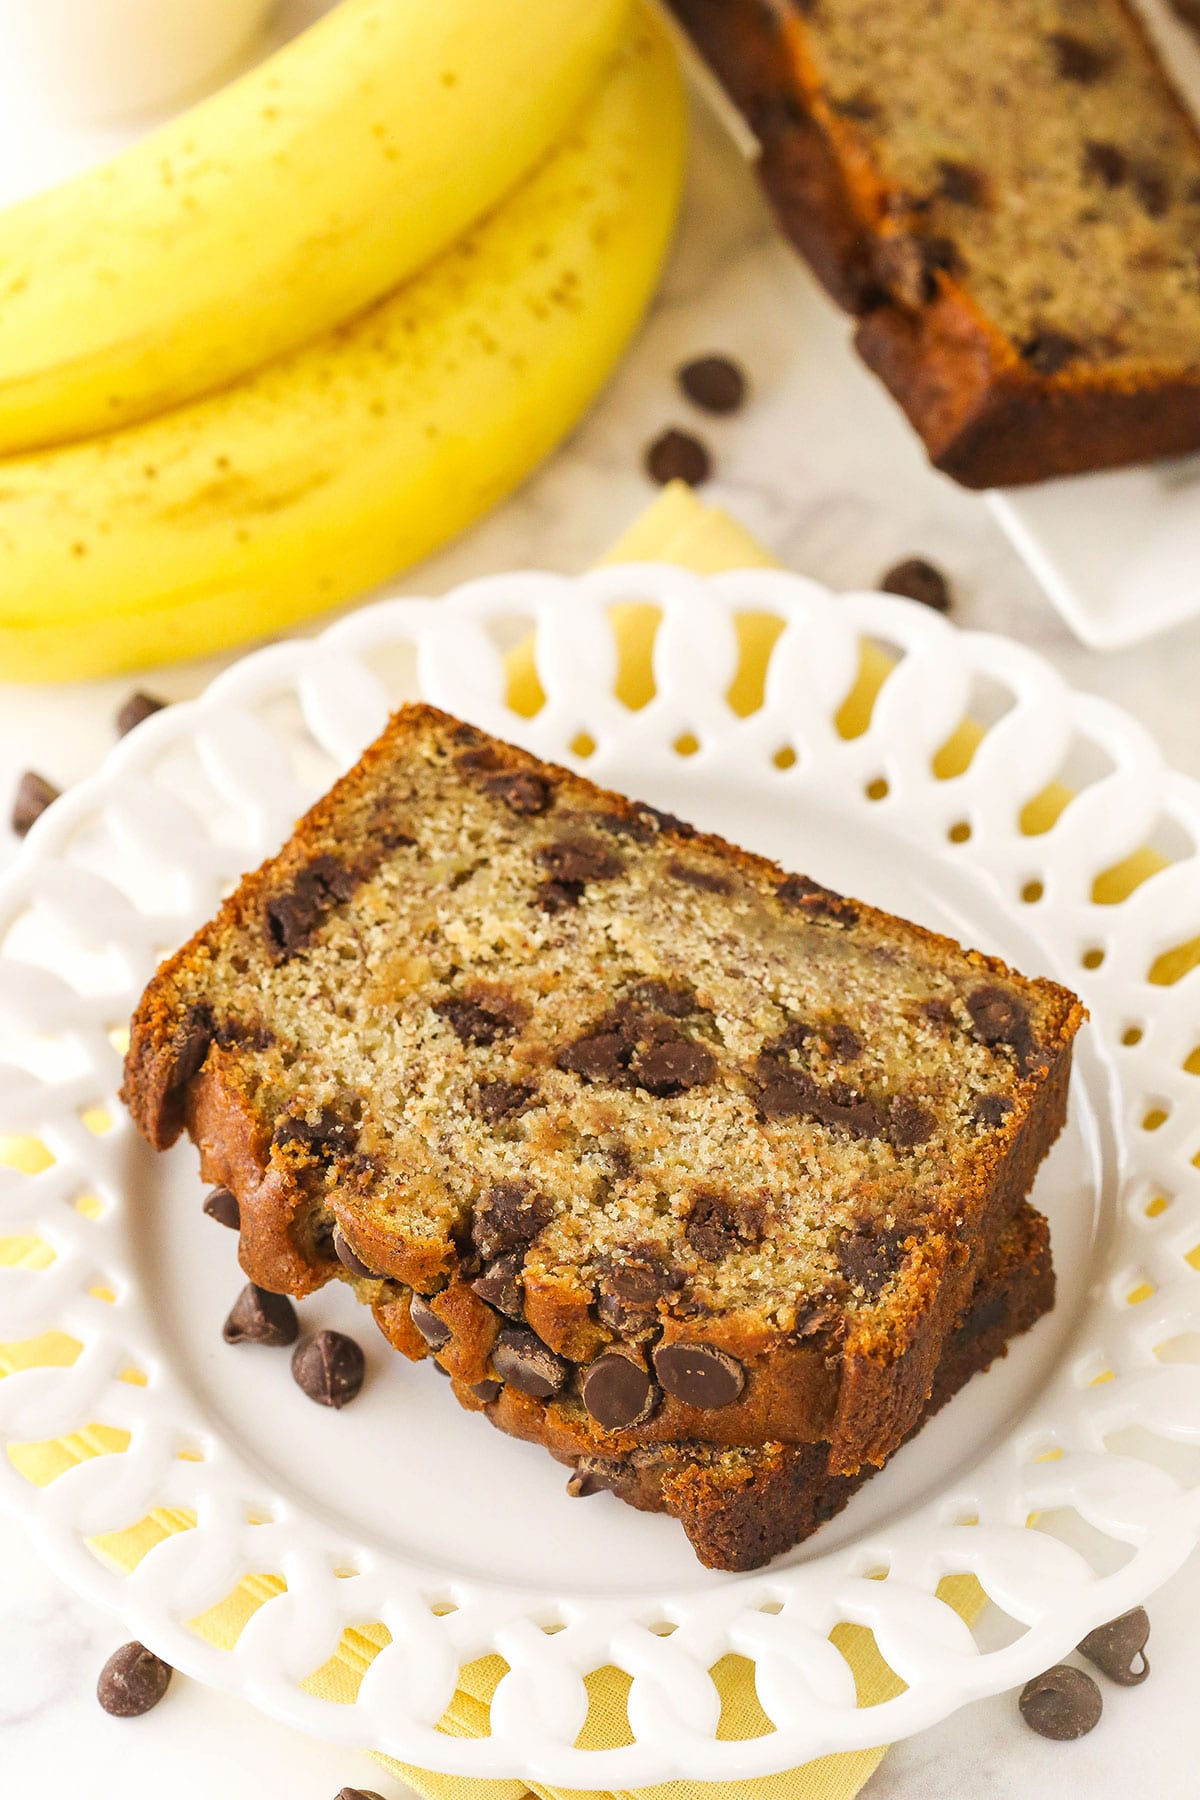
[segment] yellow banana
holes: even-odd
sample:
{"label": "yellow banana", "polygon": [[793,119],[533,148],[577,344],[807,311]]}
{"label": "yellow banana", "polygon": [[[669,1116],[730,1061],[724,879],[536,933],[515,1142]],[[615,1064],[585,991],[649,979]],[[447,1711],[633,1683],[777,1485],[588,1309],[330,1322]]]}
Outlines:
{"label": "yellow banana", "polygon": [[371,311],[229,390],[109,436],[0,464],[0,677],[27,679],[82,677],[192,656],[277,629],[366,589],[431,550],[507,493],[576,421],[617,360],[654,289],[677,208],[685,149],[686,109],[673,51],[662,27],[641,12],[611,72],[545,161],[494,213],[420,275]]}
{"label": "yellow banana", "polygon": [[379,298],[462,234],[534,166],[593,89],[629,22],[628,0],[344,0],[340,6],[258,68],[108,163],[0,214],[0,455],[68,441],[143,418],[220,387],[313,338]]}

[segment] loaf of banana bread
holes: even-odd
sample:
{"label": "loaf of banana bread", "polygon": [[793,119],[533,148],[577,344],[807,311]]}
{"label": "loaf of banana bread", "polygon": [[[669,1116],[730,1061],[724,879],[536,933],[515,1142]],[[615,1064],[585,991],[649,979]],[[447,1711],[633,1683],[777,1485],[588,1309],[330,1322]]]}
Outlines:
{"label": "loaf of banana bread", "polygon": [[761,176],[785,228],[834,297],[859,316],[857,348],[908,413],[936,465],[969,486],[1002,486],[1178,454],[1200,446],[1200,137],[1131,4],[1114,0],[889,0],[669,0],[759,138]]}
{"label": "loaf of banana bread", "polygon": [[187,1126],[207,1175],[239,1199],[241,1263],[256,1284],[301,1295],[337,1274],[355,1283],[393,1343],[415,1355],[432,1348],[463,1387],[491,1397],[497,1384],[534,1400],[572,1395],[599,1430],[679,1443],[826,1443],[834,1474],[884,1460],[921,1416],[945,1343],[1063,1120],[1072,1040],[1082,1015],[1074,995],[881,913],[524,754],[427,707],[410,707],[203,930],[155,975],[133,1019],[124,1095],[144,1136],[163,1148]]}

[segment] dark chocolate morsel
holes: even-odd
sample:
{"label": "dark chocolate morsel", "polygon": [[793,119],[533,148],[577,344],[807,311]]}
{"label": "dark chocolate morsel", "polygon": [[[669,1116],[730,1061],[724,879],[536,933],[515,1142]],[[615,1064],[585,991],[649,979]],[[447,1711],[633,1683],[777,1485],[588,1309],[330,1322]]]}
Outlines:
{"label": "dark chocolate morsel", "polygon": [[410,1300],[409,1315],[411,1322],[433,1351],[437,1351],[448,1343],[452,1334],[451,1329],[432,1309],[425,1298],[413,1292]]}
{"label": "dark chocolate morsel", "polygon": [[523,1251],[517,1250],[501,1256],[486,1265],[481,1275],[471,1282],[472,1292],[511,1319],[520,1320],[524,1318],[524,1291],[521,1277],[524,1263]]}
{"label": "dark chocolate morsel", "polygon": [[706,446],[692,434],[675,428],[669,428],[659,435],[647,448],[644,454],[644,468],[651,479],[660,486],[679,480],[693,487],[706,482],[712,473],[712,461]]}
{"label": "dark chocolate morsel", "polygon": [[657,1347],[653,1359],[658,1380],[667,1393],[688,1405],[706,1410],[723,1408],[737,1400],[745,1385],[745,1371],[738,1360],[720,1349],[704,1344],[674,1342]]}
{"label": "dark chocolate morsel", "polygon": [[1026,1724],[1041,1736],[1058,1741],[1072,1741],[1090,1732],[1100,1720],[1103,1702],[1098,1686],[1087,1673],[1061,1663],[1029,1681],[1021,1691],[1019,1709]]}
{"label": "dark chocolate morsel", "polygon": [[322,853],[295,874],[290,887],[268,899],[264,910],[265,928],[269,947],[276,961],[286,961],[305,947],[335,908],[350,898],[358,883],[358,875],[332,855]]}
{"label": "dark chocolate morsel", "polygon": [[24,837],[44,811],[60,796],[61,790],[34,771],[25,771],[19,779],[13,801],[11,815],[11,828],[18,837]]}
{"label": "dark chocolate morsel", "polygon": [[532,1085],[499,1080],[479,1083],[471,1097],[472,1108],[486,1123],[495,1125],[520,1112],[534,1096],[537,1090]]}
{"label": "dark chocolate morsel", "polygon": [[614,880],[624,873],[625,865],[622,859],[606,844],[597,839],[582,836],[560,839],[543,845],[535,852],[535,860],[551,879],[569,884]]}
{"label": "dark chocolate morsel", "polygon": [[1139,1606],[1094,1629],[1078,1644],[1078,1651],[1117,1684],[1125,1686],[1138,1685],[1146,1679],[1151,1670],[1144,1650],[1150,1633],[1150,1622],[1145,1609]]}
{"label": "dark chocolate morsel", "polygon": [[789,875],[776,887],[776,898],[786,907],[799,909],[811,916],[823,916],[843,919],[850,923],[857,916],[854,904],[836,892],[802,875]]}
{"label": "dark chocolate morsel", "polygon": [[485,791],[518,815],[535,816],[545,812],[551,803],[552,791],[549,784],[544,778],[529,771],[517,770],[493,775],[483,782]]}
{"label": "dark chocolate morsel", "polygon": [[732,877],[713,870],[705,869],[673,859],[666,866],[666,874],[683,884],[700,891],[728,895],[736,891]]}
{"label": "dark chocolate morsel", "polygon": [[863,1049],[862,1041],[854,1030],[845,1024],[836,1023],[822,1031],[828,1045],[830,1054],[837,1062],[848,1062],[856,1060],[861,1056]]}
{"label": "dark chocolate morsel", "polygon": [[314,1121],[302,1113],[286,1114],[277,1121],[272,1137],[272,1145],[319,1162],[326,1162],[349,1155],[357,1145],[357,1130],[351,1121],[341,1115],[334,1107],[325,1105],[320,1108]]}
{"label": "dark chocolate morsel", "polygon": [[527,1247],[552,1219],[553,1205],[549,1198],[519,1182],[505,1182],[494,1185],[476,1204],[471,1217],[471,1238],[474,1249],[486,1263],[507,1252]]}
{"label": "dark chocolate morsel", "polygon": [[1051,49],[1056,71],[1060,78],[1083,85],[1093,85],[1105,73],[1111,61],[1111,54],[1108,50],[1070,32],[1056,31],[1047,34],[1047,40]]}
{"label": "dark chocolate morsel", "polygon": [[896,1148],[912,1148],[927,1142],[935,1130],[935,1121],[931,1112],[908,1095],[900,1094],[892,1099],[888,1114],[887,1136]]}
{"label": "dark chocolate morsel", "polygon": [[596,1470],[581,1463],[569,1476],[566,1486],[566,1493],[572,1497],[590,1497],[601,1492],[610,1491],[609,1484]]}
{"label": "dark chocolate morsel", "polygon": [[172,1036],[169,1055],[171,1067],[169,1086],[171,1090],[177,1090],[185,1086],[203,1067],[214,1038],[214,1023],[211,1011],[205,1003],[199,1003],[187,1007]]}
{"label": "dark chocolate morsel", "polygon": [[972,1109],[973,1119],[980,1125],[988,1129],[994,1129],[1002,1123],[1012,1109],[1013,1102],[1005,1096],[995,1093],[985,1093],[976,1097]]}
{"label": "dark chocolate morsel", "polygon": [[495,1401],[502,1391],[503,1384],[499,1381],[492,1379],[485,1379],[471,1385],[470,1392],[484,1404],[489,1404]]}
{"label": "dark chocolate morsel", "polygon": [[452,996],[433,1004],[432,1011],[447,1023],[461,1043],[488,1046],[495,1042],[498,1037],[511,1035],[518,1029],[518,1021],[501,1002],[482,1004],[457,996]]}
{"label": "dark chocolate morsel", "polygon": [[603,1322],[617,1328],[645,1322],[655,1310],[659,1299],[677,1288],[683,1279],[679,1272],[672,1268],[660,1252],[652,1247],[642,1247],[619,1253],[621,1260],[612,1262],[600,1275],[597,1311]]}
{"label": "dark chocolate morsel", "polygon": [[764,1223],[764,1209],[761,1202],[750,1199],[734,1202],[718,1191],[704,1190],[696,1194],[686,1220],[685,1236],[692,1248],[706,1261],[717,1262],[735,1250],[760,1242]]}
{"label": "dark chocolate morsel", "polygon": [[118,1648],[104,1664],[97,1682],[97,1698],[102,1708],[112,1716],[125,1718],[143,1715],[157,1705],[165,1695],[173,1674],[172,1666],[136,1641],[131,1641]]}
{"label": "dark chocolate morsel", "polygon": [[941,159],[938,163],[939,178],[938,189],[941,197],[952,203],[972,207],[987,207],[990,197],[990,185],[986,173],[975,164],[956,159]]}
{"label": "dark chocolate morsel", "polygon": [[949,613],[952,603],[950,584],[942,571],[926,559],[913,556],[893,566],[885,573],[880,584],[883,592],[911,599],[941,613]]}
{"label": "dark chocolate morsel", "polygon": [[649,1418],[657,1405],[659,1395],[648,1374],[629,1358],[618,1352],[608,1352],[595,1359],[584,1372],[581,1383],[581,1394],[588,1413],[605,1429],[617,1429],[641,1424]]}
{"label": "dark chocolate morsel", "polygon": [[551,879],[539,883],[534,897],[540,909],[551,916],[570,910],[579,904],[585,891],[585,883],[578,881],[567,881]]}
{"label": "dark chocolate morsel", "polygon": [[536,1398],[549,1398],[561,1392],[567,1381],[570,1371],[569,1364],[549,1348],[533,1331],[526,1328],[513,1327],[501,1330],[492,1354],[492,1362],[498,1376],[522,1392]]}
{"label": "dark chocolate morsel", "polygon": [[118,735],[122,737],[126,735],[147,718],[166,708],[167,702],[140,690],[132,693],[121,706],[116,715],[115,723]]}
{"label": "dark chocolate morsel", "polygon": [[292,1345],[298,1336],[299,1322],[294,1306],[288,1297],[248,1283],[243,1289],[225,1321],[222,1334],[226,1343],[234,1344],[243,1342],[261,1344],[274,1347]]}
{"label": "dark chocolate morsel", "polygon": [[656,1045],[640,1058],[634,1070],[636,1085],[657,1097],[670,1097],[711,1082],[716,1072],[715,1058],[704,1045],[683,1038]]}
{"label": "dark chocolate morsel", "polygon": [[837,1248],[838,1264],[851,1288],[862,1291],[869,1299],[874,1299],[897,1272],[904,1258],[903,1244],[913,1233],[910,1227],[892,1227],[873,1232],[858,1232],[843,1238]]}
{"label": "dark chocolate morsel", "polygon": [[336,1800],[384,1800],[382,1796],[375,1790],[366,1790],[350,1787],[344,1787],[336,1797]]}
{"label": "dark chocolate morsel", "polygon": [[333,1250],[340,1263],[354,1276],[369,1279],[378,1279],[376,1272],[371,1269],[354,1250],[339,1226],[335,1226],[332,1236]]}
{"label": "dark chocolate morsel", "polygon": [[745,401],[747,384],[744,373],[736,363],[723,355],[708,355],[687,361],[678,371],[679,384],[686,397],[703,410],[720,416],[736,412]]}
{"label": "dark chocolate morsel", "polygon": [[1014,995],[999,986],[987,985],[976,990],[966,997],[966,1003],[977,1039],[990,1047],[1003,1043],[1012,1047],[1023,1061],[1029,1049],[1031,1038],[1028,1012],[1023,1002]]}
{"label": "dark chocolate morsel", "polygon": [[1020,347],[1021,357],[1037,372],[1046,376],[1052,376],[1058,373],[1081,354],[1082,348],[1079,342],[1064,333],[1048,329],[1039,332],[1022,343]]}
{"label": "dark chocolate morsel", "polygon": [[1106,141],[1089,140],[1085,145],[1083,165],[1085,176],[1098,180],[1105,188],[1112,190],[1122,185],[1128,174],[1128,156],[1118,145]]}
{"label": "dark chocolate morsel", "polygon": [[298,1346],[291,1359],[291,1370],[294,1379],[305,1395],[316,1403],[334,1409],[340,1409],[354,1399],[361,1390],[365,1374],[365,1359],[360,1344],[339,1331],[325,1330]]}
{"label": "dark chocolate morsel", "polygon": [[633,1007],[655,1011],[672,1018],[680,1019],[689,1017],[699,1011],[693,992],[688,987],[655,980],[644,980],[631,989],[627,996],[628,1003]]}
{"label": "dark chocolate morsel", "polygon": [[224,1187],[216,1187],[211,1190],[204,1201],[203,1210],[205,1214],[227,1228],[240,1229],[240,1210],[238,1201],[232,1192]]}

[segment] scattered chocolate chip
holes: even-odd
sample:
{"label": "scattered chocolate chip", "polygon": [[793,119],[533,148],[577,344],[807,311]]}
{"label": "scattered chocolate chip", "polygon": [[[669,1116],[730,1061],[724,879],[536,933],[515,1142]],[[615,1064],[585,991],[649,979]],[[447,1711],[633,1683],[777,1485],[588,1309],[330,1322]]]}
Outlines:
{"label": "scattered chocolate chip", "polygon": [[332,855],[322,854],[296,873],[290,887],[267,901],[264,911],[266,937],[273,957],[278,962],[286,961],[303,949],[337,906],[350,898],[358,884],[358,875]]}
{"label": "scattered chocolate chip", "polygon": [[881,1122],[878,1110],[872,1100],[838,1080],[822,1088],[804,1071],[788,1068],[777,1073],[769,1072],[758,1093],[759,1114],[768,1122],[802,1116],[833,1129],[845,1130],[854,1139],[881,1135]]}
{"label": "scattered chocolate chip", "polygon": [[355,1340],[338,1331],[324,1330],[297,1347],[290,1362],[293,1378],[306,1396],[318,1404],[339,1410],[355,1398],[361,1390],[365,1374],[365,1359],[362,1349]]}
{"label": "scattered chocolate chip", "polygon": [[1108,50],[1068,32],[1052,32],[1046,35],[1054,60],[1056,73],[1060,78],[1085,85],[1096,83],[1109,67],[1111,55]]}
{"label": "scattered chocolate chip", "polygon": [[100,1705],[110,1715],[123,1718],[141,1716],[158,1704],[166,1693],[174,1671],[170,1665],[137,1641],[131,1641],[118,1648],[104,1664],[97,1682],[97,1697]]}
{"label": "scattered chocolate chip", "polygon": [[299,1324],[295,1309],[288,1297],[248,1283],[243,1289],[225,1321],[222,1334],[226,1343],[233,1344],[244,1342],[275,1346],[286,1346],[295,1342],[299,1331]]}
{"label": "scattered chocolate chip", "polygon": [[500,1080],[480,1083],[471,1095],[471,1104],[474,1111],[489,1124],[497,1124],[522,1110],[534,1096],[537,1090],[531,1085]]}
{"label": "scattered chocolate chip", "polygon": [[918,235],[910,233],[898,233],[878,240],[873,249],[873,265],[875,277],[887,294],[901,305],[916,310],[936,298],[939,291],[939,274],[958,275],[964,271],[964,258],[953,240],[943,235]]}
{"label": "scattered chocolate chip", "polygon": [[213,1040],[214,1032],[212,1013],[205,1003],[188,1006],[172,1036],[169,1050],[170,1064],[169,1089],[174,1092],[184,1087],[203,1067]]}
{"label": "scattered chocolate chip", "polygon": [[492,1379],[485,1379],[471,1385],[470,1392],[485,1405],[494,1402],[502,1392],[503,1384],[499,1381]]}
{"label": "scattered chocolate chip", "polygon": [[698,890],[724,895],[734,892],[734,882],[730,877],[713,870],[699,868],[673,859],[666,866],[666,874],[682,883]]}
{"label": "scattered chocolate chip", "polygon": [[227,1018],[216,1025],[213,1034],[213,1041],[220,1047],[226,1049],[236,1048],[252,1052],[259,1052],[270,1048],[274,1041],[274,1034],[265,1026]]}
{"label": "scattered chocolate chip", "polygon": [[1031,1047],[1031,1028],[1027,1009],[1020,999],[998,986],[988,985],[976,990],[966,997],[966,1005],[971,1017],[976,1038],[990,1047],[1003,1043],[1013,1048],[1022,1064],[1027,1060]]}
{"label": "scattered chocolate chip", "polygon": [[851,1288],[862,1291],[868,1298],[875,1298],[898,1271],[903,1261],[905,1240],[913,1234],[910,1227],[892,1227],[873,1232],[859,1232],[843,1237],[837,1247],[837,1257],[840,1269]]}
{"label": "scattered chocolate chip", "polygon": [[1124,182],[1128,173],[1128,159],[1125,152],[1117,145],[1105,141],[1090,140],[1085,144],[1083,166],[1085,178],[1098,180],[1106,189],[1114,190]]}
{"label": "scattered chocolate chip", "polygon": [[362,1790],[358,1788],[344,1787],[336,1797],[336,1800],[383,1800],[376,1790]]}
{"label": "scattered chocolate chip", "polygon": [[513,1327],[501,1331],[493,1351],[492,1361],[497,1374],[520,1391],[535,1398],[549,1398],[561,1392],[567,1381],[570,1371],[569,1364],[549,1348],[532,1330]]}
{"label": "scattered chocolate chip", "polygon": [[671,1097],[712,1081],[716,1072],[716,1059],[705,1046],[685,1039],[653,1046],[634,1066],[636,1085],[656,1097]]}
{"label": "scattered chocolate chip", "polygon": [[623,1080],[633,1053],[633,1047],[626,1036],[619,1032],[600,1032],[566,1047],[558,1054],[557,1067],[565,1072],[574,1072],[585,1080],[615,1083]]}
{"label": "scattered chocolate chip", "polygon": [[447,1023],[462,1044],[490,1046],[500,1037],[512,1035],[518,1028],[518,1020],[498,1000],[482,1004],[457,996],[452,996],[433,1004],[432,1011]]}
{"label": "scattered chocolate chip", "polygon": [[649,806],[641,806],[638,815],[649,820],[658,834],[669,832],[684,838],[690,838],[697,835],[696,828],[691,824],[668,812]]}
{"label": "scattered chocolate chip", "polygon": [[935,1129],[935,1121],[931,1112],[907,1095],[897,1095],[892,1099],[888,1114],[887,1137],[897,1149],[913,1148],[928,1141]]}
{"label": "scattered chocolate chip", "polygon": [[590,1497],[601,1492],[610,1491],[608,1482],[594,1469],[581,1464],[569,1476],[566,1486],[566,1492],[571,1497]]}
{"label": "scattered chocolate chip", "polygon": [[671,1018],[680,1019],[694,1015],[699,1010],[692,989],[682,985],[673,985],[657,980],[646,980],[633,987],[626,997],[629,1004],[634,1007],[658,1012]]}
{"label": "scattered chocolate chip", "polygon": [[116,714],[115,723],[118,736],[122,737],[126,735],[147,718],[166,708],[167,702],[143,691],[135,691],[126,700]]}
{"label": "scattered chocolate chip", "polygon": [[1078,1651],[1115,1682],[1124,1686],[1137,1686],[1146,1679],[1151,1669],[1144,1650],[1150,1633],[1150,1623],[1145,1608],[1137,1607],[1094,1629],[1078,1644]]}
{"label": "scattered chocolate chip", "polygon": [[727,1353],[710,1345],[674,1342],[656,1347],[653,1358],[657,1378],[666,1392],[686,1404],[706,1410],[714,1410],[725,1407],[738,1399],[744,1387],[745,1372],[739,1361]]}
{"label": "scattered chocolate chip", "polygon": [[1143,164],[1136,167],[1133,176],[1133,190],[1143,210],[1150,219],[1162,218],[1169,210],[1171,196],[1169,182],[1161,169],[1149,164]]}
{"label": "scattered chocolate chip", "polygon": [[976,1097],[972,1107],[972,1116],[977,1123],[988,1129],[994,1129],[1002,1123],[1012,1109],[1013,1102],[1008,1097],[994,1093],[985,1093]]}
{"label": "scattered chocolate chip", "polygon": [[1099,1721],[1102,1710],[1102,1698],[1096,1683],[1087,1674],[1068,1665],[1059,1664],[1025,1684],[1019,1699],[1019,1709],[1026,1724],[1041,1736],[1058,1741],[1072,1741],[1090,1732]]}
{"label": "scattered chocolate chip", "polygon": [[522,1320],[524,1316],[524,1292],[522,1280],[524,1257],[522,1251],[513,1251],[486,1264],[481,1275],[470,1283],[476,1295],[511,1319]]}
{"label": "scattered chocolate chip", "polygon": [[949,613],[953,602],[952,591],[945,575],[937,566],[923,558],[913,557],[894,565],[883,576],[880,585],[883,592],[911,599],[940,613]]}
{"label": "scattered chocolate chip", "polygon": [[283,1150],[291,1149],[302,1156],[325,1163],[349,1155],[357,1145],[357,1130],[353,1123],[331,1106],[322,1105],[313,1120],[303,1113],[285,1115],[276,1122],[272,1137],[272,1145]]}
{"label": "scattered chocolate chip", "polygon": [[471,728],[462,728],[470,731],[470,738],[463,737],[461,741],[471,746],[455,759],[457,769],[464,774],[485,774],[499,769],[501,760],[499,751],[494,744],[483,741],[482,734]]}
{"label": "scattered chocolate chip", "polygon": [[450,1371],[434,1358],[431,1363],[431,1366],[438,1375],[444,1378],[450,1379],[451,1375]]}
{"label": "scattered chocolate chip", "polygon": [[411,1322],[432,1350],[436,1352],[448,1343],[452,1335],[451,1329],[432,1309],[424,1297],[413,1292],[410,1300],[409,1315]]}
{"label": "scattered chocolate chip", "polygon": [[831,97],[830,103],[832,110],[842,117],[865,123],[870,123],[879,117],[881,111],[880,102],[873,96],[862,89],[852,94],[842,97]]}
{"label": "scattered chocolate chip", "polygon": [[986,173],[974,164],[955,159],[941,159],[938,163],[938,191],[941,197],[952,203],[973,207],[986,207],[990,201],[990,184]]}
{"label": "scattered chocolate chip", "polygon": [[472,1211],[470,1230],[473,1247],[485,1263],[516,1249],[524,1250],[553,1217],[553,1205],[549,1198],[519,1182],[497,1183],[478,1201]]}
{"label": "scattered chocolate chip", "polygon": [[924,1003],[923,1011],[927,1019],[932,1023],[944,1026],[953,1024],[955,1017],[953,1006],[949,1000],[943,997],[934,997]]}
{"label": "scattered chocolate chip", "polygon": [[552,879],[540,883],[536,892],[536,902],[542,911],[553,916],[574,908],[580,903],[586,888],[583,882],[569,882]]}
{"label": "scattered chocolate chip", "polygon": [[863,1045],[861,1040],[853,1029],[843,1023],[836,1023],[823,1030],[832,1058],[841,1063],[857,1060],[862,1055]]}
{"label": "scattered chocolate chip", "polygon": [[761,1239],[765,1215],[762,1203],[751,1198],[735,1202],[717,1191],[701,1191],[693,1199],[685,1224],[685,1237],[697,1254],[708,1262],[718,1262],[734,1251],[758,1243]]}
{"label": "scattered chocolate chip", "polygon": [[492,797],[518,815],[529,816],[539,815],[547,810],[551,802],[552,792],[550,785],[545,779],[529,771],[511,771],[496,775],[484,782],[485,789]]}
{"label": "scattered chocolate chip", "polygon": [[647,1373],[629,1358],[619,1352],[608,1352],[595,1359],[584,1372],[580,1389],[585,1407],[592,1418],[605,1429],[618,1429],[642,1424],[650,1417],[658,1402],[659,1394]]}
{"label": "scattered chocolate chip", "polygon": [[557,840],[539,847],[534,858],[551,879],[569,884],[612,880],[624,873],[625,865],[621,858],[605,844],[594,838],[578,837]]}
{"label": "scattered chocolate chip", "polygon": [[1082,347],[1078,341],[1064,333],[1052,330],[1043,330],[1021,344],[1020,353],[1025,362],[1041,375],[1052,376],[1058,373],[1082,353]]}
{"label": "scattered chocolate chip", "polygon": [[776,898],[786,907],[799,909],[811,916],[827,916],[852,922],[857,915],[853,904],[836,892],[802,875],[788,875],[776,887]]}
{"label": "scattered chocolate chip", "polygon": [[203,1210],[205,1214],[223,1226],[236,1230],[240,1228],[240,1210],[238,1200],[228,1188],[216,1187],[209,1192],[203,1204]]}
{"label": "scattered chocolate chip", "polygon": [[712,472],[711,458],[704,444],[690,433],[673,428],[664,431],[645,451],[644,464],[647,473],[654,482],[663,485],[679,480],[695,487],[708,480]]}
{"label": "scattered chocolate chip", "polygon": [[695,405],[708,412],[720,415],[736,412],[745,400],[747,387],[745,375],[739,366],[728,358],[720,355],[710,355],[688,361],[678,370],[678,381],[683,392]]}
{"label": "scattered chocolate chip", "polygon": [[684,1277],[665,1260],[659,1251],[651,1247],[634,1247],[620,1254],[620,1260],[611,1262],[601,1271],[598,1284],[597,1312],[602,1321],[618,1329],[642,1323],[655,1311],[658,1300],[678,1287]]}
{"label": "scattered chocolate chip", "polygon": [[332,1245],[334,1253],[340,1263],[354,1276],[369,1279],[378,1279],[376,1272],[372,1270],[352,1248],[339,1226],[335,1226],[332,1236]]}
{"label": "scattered chocolate chip", "polygon": [[23,838],[41,815],[60,795],[62,791],[34,771],[25,771],[19,779],[14,797],[11,814],[11,827],[16,836]]}

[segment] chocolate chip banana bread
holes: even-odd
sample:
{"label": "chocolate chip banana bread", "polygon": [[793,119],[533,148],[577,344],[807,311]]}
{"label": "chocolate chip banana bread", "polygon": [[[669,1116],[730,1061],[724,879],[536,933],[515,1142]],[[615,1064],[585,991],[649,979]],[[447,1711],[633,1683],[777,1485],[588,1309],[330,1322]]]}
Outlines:
{"label": "chocolate chip banana bread", "polygon": [[836,299],[859,316],[857,348],[908,413],[936,465],[969,486],[1002,486],[1177,454],[1200,447],[1200,133],[1179,100],[1132,5],[1113,0],[889,0],[669,0],[762,142],[761,176],[785,227]]}
{"label": "chocolate chip banana bread", "polygon": [[414,1355],[429,1349],[481,1400],[500,1386],[537,1399],[573,1394],[601,1429],[713,1442],[825,1441],[836,1473],[883,1460],[921,1416],[944,1343],[1064,1118],[1071,1043],[1082,1013],[1073,995],[860,904],[504,745],[428,707],[409,707],[209,925],[155,975],[133,1020],[124,1094],[143,1135],[163,1148],[187,1126],[208,1176],[238,1197],[242,1267],[259,1286],[300,1295],[336,1274],[354,1282],[394,1344]]}

